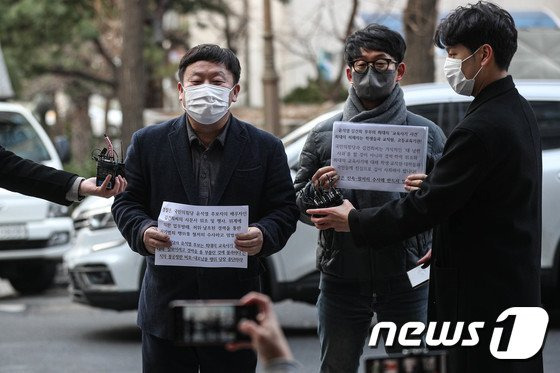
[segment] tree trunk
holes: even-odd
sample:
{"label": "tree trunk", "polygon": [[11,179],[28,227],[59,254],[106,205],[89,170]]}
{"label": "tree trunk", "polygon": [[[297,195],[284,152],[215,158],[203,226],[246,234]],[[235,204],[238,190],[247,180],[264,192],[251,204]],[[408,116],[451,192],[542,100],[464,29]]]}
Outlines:
{"label": "tree trunk", "polygon": [[144,91],[145,84],[144,83],[145,72],[144,68],[143,45],[144,33],[143,31],[145,0],[122,0],[121,17],[123,28],[123,45],[120,70],[119,93],[119,99],[121,106],[122,116],[121,137],[123,150],[126,150],[130,142],[132,134],[138,129],[143,127]]}
{"label": "tree trunk", "polygon": [[155,72],[153,68],[149,68],[146,73],[148,77],[147,88],[148,92],[146,92],[145,105],[146,108],[163,108],[163,95],[162,78]]}
{"label": "tree trunk", "polygon": [[434,82],[434,52],[433,37],[435,29],[437,14],[437,6],[438,0],[408,0],[407,6],[403,15],[403,21],[407,46],[407,51],[405,57],[405,63],[407,63],[407,71],[401,84],[409,84],[430,82]]}
{"label": "tree trunk", "polygon": [[72,160],[79,167],[84,166],[86,162],[90,160],[92,146],[91,142],[92,134],[90,118],[88,112],[90,92],[77,82],[75,83],[77,88],[81,86],[84,89],[73,89],[71,95],[72,102],[71,111],[68,118],[70,126],[70,136]]}

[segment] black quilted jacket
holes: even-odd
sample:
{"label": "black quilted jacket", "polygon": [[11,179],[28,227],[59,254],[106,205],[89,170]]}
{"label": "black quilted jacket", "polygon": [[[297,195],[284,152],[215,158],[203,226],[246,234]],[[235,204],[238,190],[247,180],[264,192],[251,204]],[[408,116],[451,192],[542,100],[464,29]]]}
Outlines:
{"label": "black quilted jacket", "polygon": [[[357,282],[361,284],[359,291],[371,295],[372,293],[383,294],[408,290],[410,286],[406,272],[416,266],[417,260],[424,256],[431,246],[431,231],[427,231],[397,244],[391,245],[381,250],[372,250],[368,247],[355,245],[350,233],[337,232],[330,230],[320,231],[317,249],[317,267],[324,275],[350,283]],[[306,208],[303,203],[308,185],[313,175],[319,168],[330,165],[332,133],[333,123],[342,119],[342,112],[316,126],[310,133],[301,154],[299,168],[295,180],[295,187],[297,194],[297,202],[301,212],[300,220],[311,225],[309,218],[305,213]],[[433,165],[434,161],[440,157],[444,147],[445,137],[442,130],[432,122],[408,111],[404,125],[423,126],[429,127],[428,146],[428,171]],[[388,201],[401,198],[402,193],[341,189],[343,195],[357,208],[361,208],[381,206]]]}

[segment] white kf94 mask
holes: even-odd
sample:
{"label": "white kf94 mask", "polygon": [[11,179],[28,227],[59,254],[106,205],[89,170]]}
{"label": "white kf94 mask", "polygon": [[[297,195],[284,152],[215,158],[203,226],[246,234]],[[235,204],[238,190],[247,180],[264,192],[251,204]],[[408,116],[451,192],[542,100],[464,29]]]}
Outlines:
{"label": "white kf94 mask", "polygon": [[234,89],[210,84],[203,84],[184,87],[184,98],[182,104],[183,109],[187,112],[188,116],[197,122],[206,125],[215,123],[221,119],[227,112],[229,108],[229,94]]}
{"label": "white kf94 mask", "polygon": [[444,65],[444,72],[447,80],[450,85],[455,92],[461,95],[470,96],[473,90],[476,77],[482,69],[482,65],[478,71],[472,79],[467,79],[463,73],[461,69],[462,63],[472,57],[480,48],[480,46],[476,51],[469,56],[462,60],[453,58],[447,57]]}

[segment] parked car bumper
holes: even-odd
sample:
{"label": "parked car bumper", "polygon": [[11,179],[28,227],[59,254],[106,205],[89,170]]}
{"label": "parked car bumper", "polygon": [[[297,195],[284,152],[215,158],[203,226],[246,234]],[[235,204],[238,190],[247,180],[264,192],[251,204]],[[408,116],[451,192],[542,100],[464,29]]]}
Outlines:
{"label": "parked car bumper", "polygon": [[22,224],[25,228],[26,236],[20,239],[8,240],[0,240],[0,260],[40,259],[51,260],[60,260],[63,256],[71,247],[71,240],[73,233],[73,223],[71,218],[64,217],[28,222]]}
{"label": "parked car bumper", "polygon": [[[64,256],[64,266],[68,273],[70,281],[70,293],[76,302],[85,303],[97,307],[119,310],[136,309],[143,268],[142,262],[144,258],[131,250],[126,242],[115,228],[96,230],[83,229],[79,232],[77,241],[78,245]],[[114,231],[114,237],[108,237],[110,230]]]}

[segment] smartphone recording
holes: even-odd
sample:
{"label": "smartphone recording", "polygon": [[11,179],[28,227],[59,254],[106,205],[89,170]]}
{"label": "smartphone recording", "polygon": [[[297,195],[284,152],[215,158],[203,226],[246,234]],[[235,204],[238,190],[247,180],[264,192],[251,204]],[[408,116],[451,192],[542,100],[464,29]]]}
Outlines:
{"label": "smartphone recording", "polygon": [[183,300],[171,302],[170,306],[173,313],[175,340],[177,344],[193,346],[216,345],[223,345],[231,342],[248,341],[250,340],[248,336],[238,331],[238,325],[241,320],[248,319],[256,321],[258,311],[256,305],[239,305],[237,301],[212,300],[202,301],[190,301]]}

